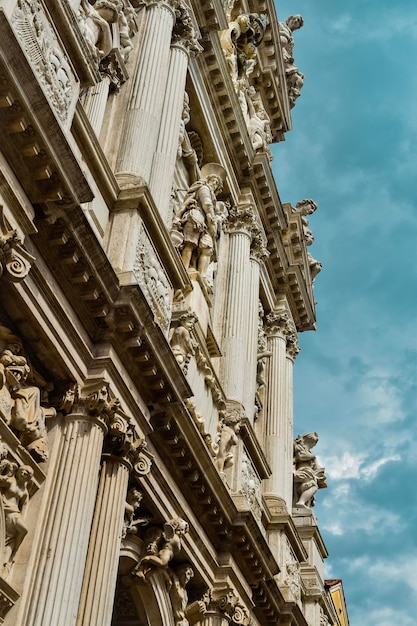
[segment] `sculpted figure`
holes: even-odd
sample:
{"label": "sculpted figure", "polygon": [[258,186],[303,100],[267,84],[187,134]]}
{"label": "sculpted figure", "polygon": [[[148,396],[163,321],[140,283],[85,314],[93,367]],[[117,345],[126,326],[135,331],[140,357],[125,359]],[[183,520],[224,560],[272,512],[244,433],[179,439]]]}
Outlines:
{"label": "sculpted figure", "polygon": [[232,449],[237,445],[238,441],[237,435],[240,429],[241,414],[239,410],[226,411],[219,423],[218,430],[218,437],[217,441],[218,447],[216,462],[217,467],[220,473],[224,473],[225,469],[232,466],[234,461],[234,456]]}
{"label": "sculpted figure", "polygon": [[168,576],[167,571],[168,565],[172,559],[180,553],[181,547],[181,537],[188,533],[189,527],[188,523],[182,518],[174,518],[164,524],[163,532],[156,532],[154,536],[147,546],[147,553],[140,561],[135,572],[136,576],[145,581],[148,574],[155,568],[163,571]]}
{"label": "sculpted figure", "polygon": [[316,457],[310,450],[318,443],[318,433],[312,432],[297,437],[294,442],[294,485],[295,507],[313,508],[315,501],[315,495],[319,488],[323,488],[327,487],[324,469],[318,465]]}
{"label": "sculpted figure", "polygon": [[170,597],[172,605],[174,618],[175,622],[175,626],[189,626],[190,622],[194,624],[199,621],[201,617],[207,611],[207,603],[202,600],[198,600],[188,605],[188,595],[186,587],[189,582],[194,575],[194,571],[189,563],[186,563],[171,571],[170,580],[168,584]]}
{"label": "sculpted figure", "polygon": [[[87,0],[81,0],[79,12],[79,20],[80,28],[94,58],[99,62],[109,54],[114,47],[119,47],[123,60],[127,60],[129,53],[133,47],[131,36],[136,31],[135,15],[133,7],[125,0],[97,0],[92,4]],[[118,25],[118,41],[115,45],[112,28],[113,23]]]}
{"label": "sculpted figure", "polygon": [[201,179],[191,185],[182,205],[174,218],[173,227],[182,233],[181,256],[186,269],[193,267],[199,271],[201,277],[205,278],[209,264],[212,258],[217,230],[216,212],[224,211],[224,203],[217,203],[216,197],[222,190],[225,177],[225,170],[221,165],[214,163],[207,163],[201,169]]}
{"label": "sculpted figure", "polygon": [[254,89],[250,88],[247,93],[248,111],[248,130],[252,145],[255,151],[262,151],[267,153],[272,159],[272,155],[268,145],[272,142],[272,136],[270,124],[270,118],[266,112],[259,94],[258,97]]}
{"label": "sculpted figure", "polygon": [[283,52],[284,64],[287,66],[294,62],[293,53],[294,43],[293,32],[303,26],[304,21],[301,15],[296,15],[292,16],[289,16],[285,22],[279,22],[279,31],[280,41]]}
{"label": "sculpted figure", "polygon": [[137,534],[137,526],[146,526],[149,522],[149,518],[145,517],[141,517],[135,518],[135,514],[138,509],[143,498],[143,493],[135,487],[131,487],[128,491],[125,504],[124,524],[122,538],[129,534]]}
{"label": "sculpted figure", "polygon": [[45,425],[45,418],[52,417],[56,414],[54,409],[41,406],[41,393],[38,387],[28,384],[27,380],[31,370],[26,358],[20,354],[22,347],[20,340],[6,327],[0,326],[0,415],[6,423],[18,432],[23,446],[39,461],[45,461],[48,456],[48,450],[47,433]]}
{"label": "sculpted figure", "polygon": [[198,320],[194,314],[190,313],[184,313],[179,319],[180,324],[173,331],[170,341],[170,345],[178,363],[186,373],[191,356],[195,355],[196,343],[192,337],[191,332]]}
{"label": "sculpted figure", "polygon": [[28,485],[33,475],[33,469],[29,466],[23,465],[19,467],[14,463],[2,461],[1,465],[0,484],[0,490],[5,516],[5,523],[6,537],[3,569],[7,574],[14,560],[15,555],[23,540],[27,532],[27,528],[23,520],[24,512],[29,498]]}

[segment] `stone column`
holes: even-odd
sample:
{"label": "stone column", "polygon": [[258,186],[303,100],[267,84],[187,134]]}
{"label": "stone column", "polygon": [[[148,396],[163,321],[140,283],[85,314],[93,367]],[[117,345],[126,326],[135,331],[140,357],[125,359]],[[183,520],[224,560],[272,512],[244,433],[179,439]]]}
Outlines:
{"label": "stone column", "polygon": [[227,398],[243,404],[245,397],[245,390],[247,346],[249,331],[249,322],[248,315],[241,313],[248,310],[249,304],[248,297],[250,286],[250,268],[249,261],[252,233],[255,223],[253,210],[251,205],[234,207],[230,212],[228,229],[230,236],[229,261],[227,280],[227,289],[224,336],[222,349],[224,354],[223,373],[224,387]]}
{"label": "stone column", "polygon": [[[269,495],[280,497],[285,501],[288,513],[292,511],[292,491],[293,483],[292,470],[293,448],[293,427],[292,364],[295,357],[296,334],[286,312],[272,313],[267,316],[266,330],[268,337],[268,348],[270,352],[266,393],[265,424],[264,434],[266,455],[272,471],[271,477],[266,481],[264,494],[266,499]],[[287,353],[287,342],[290,349]]]}
{"label": "stone column", "polygon": [[167,95],[166,91],[172,30],[175,17],[172,0],[154,0],[147,4],[143,41],[134,76],[132,78],[132,89],[127,110],[125,114],[119,155],[116,169],[119,182],[122,186],[126,185],[140,177],[146,181],[149,181],[153,155],[156,149],[164,101]]}
{"label": "stone column", "polygon": [[150,469],[149,459],[141,451],[146,445],[143,440],[134,440],[133,428],[122,417],[112,424],[108,439],[108,447],[113,449],[113,454],[105,453],[103,457],[97,498],[83,583],[81,599],[77,622],[77,626],[93,625],[110,626],[111,622],[118,570],[121,542],[123,532],[126,497],[130,473],[134,465],[136,478],[146,475]]}
{"label": "stone column", "polygon": [[[165,223],[171,226],[170,203],[172,183],[179,144],[181,118],[185,124],[189,120],[188,113],[188,102],[184,101],[186,77],[190,54],[196,54],[203,49],[198,43],[190,18],[188,8],[180,4],[177,9],[178,13],[174,27],[169,63],[168,80],[165,91],[165,95],[157,144],[153,159],[150,180],[150,188],[156,204]],[[187,116],[185,121],[183,115]]]}
{"label": "stone column", "polygon": [[75,625],[95,503],[103,441],[107,428],[109,404],[108,399],[108,386],[101,382],[85,388],[80,396],[65,401],[64,408],[68,411],[59,441],[55,448],[55,456],[51,461],[51,468],[47,478],[45,506],[42,516],[42,535],[39,541],[39,552],[32,579],[33,584],[25,620],[25,626],[54,626],[58,624]]}
{"label": "stone column", "polygon": [[249,276],[249,285],[247,305],[245,309],[248,321],[248,336],[246,345],[244,400],[243,402],[246,414],[253,425],[255,410],[255,405],[257,364],[258,342],[258,316],[260,264],[267,257],[267,253],[264,240],[260,232],[255,233],[251,243],[250,253]]}

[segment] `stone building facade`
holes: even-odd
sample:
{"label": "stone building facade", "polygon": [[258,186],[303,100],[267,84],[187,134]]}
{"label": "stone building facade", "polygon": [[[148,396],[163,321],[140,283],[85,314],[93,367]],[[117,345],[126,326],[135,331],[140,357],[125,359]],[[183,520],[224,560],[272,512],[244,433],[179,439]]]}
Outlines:
{"label": "stone building facade", "polygon": [[0,0],[0,388],[0,623],[10,626],[273,626],[340,625],[323,583],[323,560],[327,555],[312,509],[316,491],[325,485],[325,475],[311,449],[317,442],[316,432],[293,438],[292,378],[298,332],[315,329],[313,282],[322,265],[306,250],[313,240],[306,216],[317,208],[311,199],[294,206],[281,202],[271,170],[271,143],[284,140],[304,78],[294,61],[294,31],[303,25],[300,15],[279,22],[273,0]]}

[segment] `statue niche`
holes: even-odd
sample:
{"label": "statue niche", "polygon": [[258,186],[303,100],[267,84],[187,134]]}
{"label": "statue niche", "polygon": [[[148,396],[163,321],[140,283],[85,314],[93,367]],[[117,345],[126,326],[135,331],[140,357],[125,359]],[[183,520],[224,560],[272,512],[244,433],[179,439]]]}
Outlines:
{"label": "statue niche", "polygon": [[45,423],[46,418],[56,416],[55,408],[48,408],[41,405],[41,389],[32,383],[34,375],[26,357],[22,355],[23,347],[21,341],[6,327],[0,325],[0,416],[7,425],[16,433],[21,443],[33,457],[38,462],[46,461],[48,457],[48,448],[47,433]]}

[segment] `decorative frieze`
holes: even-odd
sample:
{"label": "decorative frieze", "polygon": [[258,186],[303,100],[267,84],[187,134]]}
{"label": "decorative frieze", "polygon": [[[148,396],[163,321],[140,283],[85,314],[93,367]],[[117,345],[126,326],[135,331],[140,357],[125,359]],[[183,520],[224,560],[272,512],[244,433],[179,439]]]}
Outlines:
{"label": "decorative frieze", "polygon": [[71,123],[73,111],[78,97],[79,86],[70,61],[62,47],[49,18],[49,14],[41,0],[19,0],[11,18],[12,26],[50,103],[56,114],[63,124],[67,126]]}
{"label": "decorative frieze", "polygon": [[155,320],[164,332],[168,331],[171,315],[172,299],[173,289],[165,270],[147,232],[143,222],[140,225],[133,268],[134,276],[141,288],[149,305],[153,311]]}

